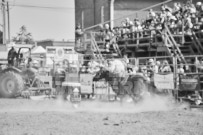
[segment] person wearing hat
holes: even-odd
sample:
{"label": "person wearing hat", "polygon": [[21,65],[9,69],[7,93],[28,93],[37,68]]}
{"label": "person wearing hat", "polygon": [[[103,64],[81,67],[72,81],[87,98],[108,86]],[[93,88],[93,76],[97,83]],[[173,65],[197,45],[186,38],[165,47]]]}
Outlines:
{"label": "person wearing hat", "polygon": [[11,66],[15,65],[14,64],[14,60],[17,56],[17,52],[16,52],[14,44],[12,44],[11,48],[8,53],[8,58],[7,56],[8,64]]}
{"label": "person wearing hat", "polygon": [[196,8],[199,13],[201,10],[202,2],[197,2],[196,4]]}

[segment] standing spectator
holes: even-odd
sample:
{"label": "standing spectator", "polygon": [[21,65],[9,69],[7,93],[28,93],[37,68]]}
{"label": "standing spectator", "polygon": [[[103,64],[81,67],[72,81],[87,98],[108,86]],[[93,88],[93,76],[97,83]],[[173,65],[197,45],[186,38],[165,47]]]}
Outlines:
{"label": "standing spectator", "polygon": [[190,14],[196,14],[197,11],[195,5],[193,4],[191,4],[189,8]]}
{"label": "standing spectator", "polygon": [[156,16],[156,13],[152,10],[154,9],[150,9],[148,13],[148,18],[149,20],[153,20]]}
{"label": "standing spectator", "polygon": [[122,27],[121,32],[121,36],[124,40],[128,38],[128,35],[129,31],[126,26],[126,23],[124,21],[121,23]]}
{"label": "standing spectator", "polygon": [[129,60],[127,54],[124,54],[123,58],[126,63],[129,64]]}
{"label": "standing spectator", "polygon": [[155,69],[155,73],[159,73],[160,68],[161,64],[160,61],[156,61]]}
{"label": "standing spectator", "polygon": [[184,67],[183,63],[180,63],[179,67],[178,65],[177,73],[180,74],[184,74],[184,72],[185,74]]}
{"label": "standing spectator", "polygon": [[127,18],[125,20],[126,27],[129,29],[130,25],[130,20],[131,19]]}
{"label": "standing spectator", "polygon": [[154,72],[155,70],[155,64],[153,59],[149,59],[148,64],[148,69],[150,72]]}
{"label": "standing spectator", "polygon": [[99,27],[99,32],[97,36],[98,37],[98,41],[104,41],[104,28],[103,24],[100,24]]}
{"label": "standing spectator", "polygon": [[17,53],[15,49],[13,44],[12,46],[8,53],[8,59],[7,57],[8,63],[10,66],[14,66],[14,59],[16,58],[17,54]]}
{"label": "standing spectator", "polygon": [[130,24],[129,35],[127,35],[131,38],[134,38],[135,36],[135,26],[133,22],[131,21],[130,20]]}
{"label": "standing spectator", "polygon": [[179,13],[181,8],[179,7],[177,2],[175,2],[174,5],[173,9],[173,13],[174,15],[178,13]]}
{"label": "standing spectator", "polygon": [[114,27],[113,31],[113,35],[117,36],[116,37],[116,41],[118,41],[121,37],[121,32],[119,28],[120,27]]}
{"label": "standing spectator", "polygon": [[192,33],[191,34],[193,26],[190,14],[187,14],[186,17],[185,30],[185,32],[189,35],[193,34]]}
{"label": "standing spectator", "polygon": [[105,47],[105,49],[108,53],[109,52],[110,44],[111,39],[113,38],[113,34],[109,26],[109,24],[105,24],[104,33]]}
{"label": "standing spectator", "polygon": [[167,72],[171,72],[171,69],[169,64],[167,60],[164,60],[162,66],[160,68],[160,72],[165,73]]}
{"label": "standing spectator", "polygon": [[80,73],[87,73],[87,70],[85,65],[83,65],[80,70]]}
{"label": "standing spectator", "polygon": [[167,15],[166,17],[166,13],[165,9],[163,9],[161,10],[160,19],[162,21],[160,21],[163,25],[165,23],[166,19]]}
{"label": "standing spectator", "polygon": [[196,8],[198,13],[202,11],[201,10],[202,2],[197,2],[196,4]]}
{"label": "standing spectator", "polygon": [[80,24],[78,24],[75,31],[76,43],[79,44],[82,42],[83,34],[84,34]]}
{"label": "standing spectator", "polygon": [[135,26],[134,24],[134,32],[139,33],[139,36],[143,37],[143,29],[141,25],[141,24],[138,19],[135,19],[134,22]]}

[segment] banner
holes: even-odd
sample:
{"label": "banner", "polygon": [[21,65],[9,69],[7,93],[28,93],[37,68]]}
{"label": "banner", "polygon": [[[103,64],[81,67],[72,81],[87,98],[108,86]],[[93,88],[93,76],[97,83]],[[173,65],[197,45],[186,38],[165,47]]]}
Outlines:
{"label": "banner", "polygon": [[93,76],[90,74],[80,74],[80,78],[81,88],[81,93],[84,94],[89,94],[93,93],[93,87],[92,89],[93,81]]}
{"label": "banner", "polygon": [[155,86],[159,89],[174,89],[174,80],[173,73],[169,73],[171,74],[155,74],[154,77],[154,82]]}

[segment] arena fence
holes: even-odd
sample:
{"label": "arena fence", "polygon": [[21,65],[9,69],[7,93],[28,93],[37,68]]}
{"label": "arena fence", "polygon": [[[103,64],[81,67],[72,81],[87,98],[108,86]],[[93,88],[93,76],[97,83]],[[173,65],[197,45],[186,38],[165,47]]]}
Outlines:
{"label": "arena fence", "polygon": [[[140,73],[144,72],[141,69],[146,66],[146,73],[146,77],[149,77],[150,81],[153,82],[156,87],[163,90],[167,90],[172,92],[176,99],[182,98],[183,94],[181,93],[197,93],[197,92],[203,96],[203,55],[197,55],[193,56],[185,56],[187,63],[179,63],[175,57],[167,57],[169,56],[161,57],[153,57],[133,58],[129,58],[129,62],[128,67],[133,68],[136,72],[130,73],[126,73],[126,75],[134,75],[135,73]],[[116,95],[113,91],[109,84],[103,80],[97,82],[93,82],[93,78],[96,72],[81,72],[81,69],[85,67],[86,69],[91,68],[91,64],[84,66],[83,63],[94,62],[99,63],[99,66],[107,64],[107,61],[113,59],[106,59],[103,61],[95,59],[89,60],[83,60],[72,62],[78,66],[68,65],[70,67],[65,75],[66,76],[58,76],[58,81],[68,81],[77,82],[81,83],[81,93],[85,95],[94,95],[98,96],[102,98],[104,97],[109,100]],[[149,62],[151,59],[155,63],[158,61],[161,63],[166,60],[171,69],[171,72],[164,73],[159,71],[155,73],[151,72],[149,68],[150,68]],[[62,87],[61,83],[57,83],[57,88]],[[180,67],[183,67],[184,72],[180,72]],[[155,65],[151,65],[154,66],[157,64],[153,64]],[[125,59],[120,59],[123,60]]]}

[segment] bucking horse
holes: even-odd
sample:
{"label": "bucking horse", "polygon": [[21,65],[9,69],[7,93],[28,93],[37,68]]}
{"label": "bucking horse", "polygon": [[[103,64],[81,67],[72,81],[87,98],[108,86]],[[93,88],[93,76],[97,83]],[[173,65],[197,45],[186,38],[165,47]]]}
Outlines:
{"label": "bucking horse", "polygon": [[100,71],[96,73],[95,78],[94,76],[93,81],[98,81],[102,79],[103,79],[110,84],[113,90],[117,95],[117,96],[121,98],[121,100],[125,97],[123,96],[129,95],[135,102],[140,100],[146,95],[152,95],[157,93],[160,91],[143,75],[138,73],[132,75],[126,74],[127,72],[127,65],[125,62],[125,61],[118,59],[113,59],[115,60],[111,60],[109,66],[107,67],[101,67]]}

